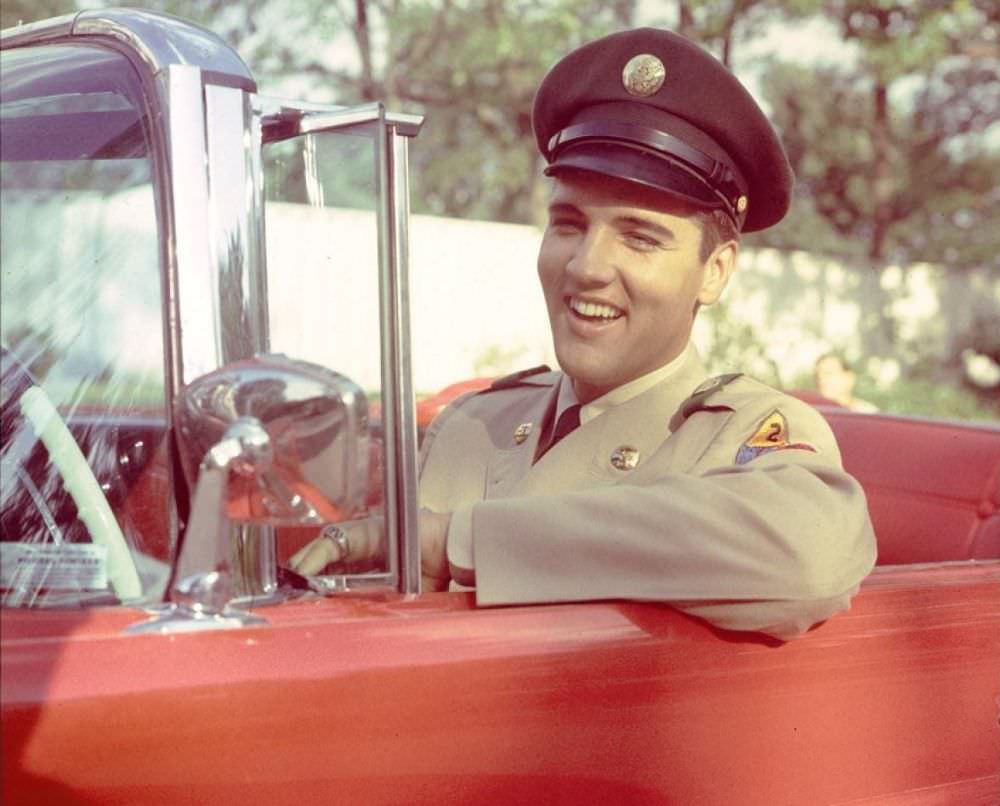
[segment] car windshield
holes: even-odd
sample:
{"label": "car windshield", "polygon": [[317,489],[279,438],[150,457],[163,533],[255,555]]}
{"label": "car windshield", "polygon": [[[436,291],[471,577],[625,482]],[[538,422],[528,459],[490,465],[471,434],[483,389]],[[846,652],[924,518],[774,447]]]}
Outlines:
{"label": "car windshield", "polygon": [[167,468],[162,444],[165,426],[164,369],[158,233],[149,144],[148,118],[137,73],[122,54],[94,46],[46,45],[5,51],[2,55],[0,226],[2,249],[2,478],[0,484],[2,519],[2,598],[5,606],[56,606],[159,598],[166,583],[170,545]]}

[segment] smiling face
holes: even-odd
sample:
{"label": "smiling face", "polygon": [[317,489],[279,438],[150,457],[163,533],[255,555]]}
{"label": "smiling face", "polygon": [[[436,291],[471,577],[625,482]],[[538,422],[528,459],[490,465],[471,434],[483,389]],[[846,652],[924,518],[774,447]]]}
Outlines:
{"label": "smiling face", "polygon": [[717,301],[734,267],[737,245],[731,241],[718,245],[704,262],[700,256],[701,226],[690,210],[678,205],[661,193],[606,177],[579,171],[557,176],[549,206],[549,220],[538,257],[538,270],[546,301],[559,366],[573,379],[576,393],[584,403],[668,363],[682,352],[688,341],[698,304],[707,305]]}

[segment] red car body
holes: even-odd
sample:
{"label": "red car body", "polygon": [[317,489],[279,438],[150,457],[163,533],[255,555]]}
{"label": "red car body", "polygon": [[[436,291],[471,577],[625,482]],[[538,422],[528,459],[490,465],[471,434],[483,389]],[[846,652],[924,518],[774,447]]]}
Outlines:
{"label": "red car body", "polygon": [[[176,584],[158,601],[59,608],[5,607],[0,614],[0,652],[4,803],[276,804],[567,803],[684,804],[997,804],[1000,789],[1000,428],[823,409],[840,442],[846,466],[866,487],[881,559],[849,610],[789,643],[722,631],[664,605],[618,601],[477,609],[473,593],[420,593],[406,582],[406,557],[393,585],[330,591],[282,590],[248,607],[262,622],[201,630],[196,619],[139,634],[132,630],[177,605]],[[101,10],[5,36],[3,47],[30,57],[31,47],[78,42],[129,53],[137,70],[159,52],[184,55],[168,100],[151,92],[147,104],[164,119],[195,68],[205,94],[213,84],[246,94],[247,110],[259,102],[237,59],[200,28],[152,13]],[[116,441],[131,426],[127,458],[140,469],[123,476],[121,501],[108,492],[116,517],[144,534],[143,550],[179,575],[178,530],[171,513],[191,505],[170,450],[178,428],[169,405],[158,419],[115,412],[105,425]],[[384,480],[369,501],[398,495],[404,517],[416,505],[405,476],[419,429],[457,392],[482,387],[479,380],[443,391],[415,415],[401,376],[387,386],[378,437],[389,447],[367,470]],[[186,281],[181,259],[189,233],[169,215],[159,216],[165,277]],[[316,110],[304,108],[249,117],[244,144],[265,128],[278,143]],[[181,397],[189,376],[167,363],[166,398]],[[163,317],[188,360],[200,346],[170,329],[186,314],[183,298],[179,315]],[[162,135],[175,163],[191,130],[177,127]],[[415,540],[400,517],[402,547]],[[81,411],[63,411],[72,432]],[[220,364],[245,357],[222,349]],[[169,71],[144,76],[149,86]]]}
{"label": "red car body", "polygon": [[144,613],[112,610],[54,614],[4,613],[4,783],[9,803],[492,803],[991,804],[1000,792],[996,689],[1000,678],[1000,576],[994,564],[968,568],[900,569],[873,573],[850,610],[799,640],[780,646],[726,636],[665,607],[617,602],[476,610],[470,594],[425,594],[408,601],[398,597],[302,601],[268,612],[269,626],[217,634],[126,636],[121,630]]}

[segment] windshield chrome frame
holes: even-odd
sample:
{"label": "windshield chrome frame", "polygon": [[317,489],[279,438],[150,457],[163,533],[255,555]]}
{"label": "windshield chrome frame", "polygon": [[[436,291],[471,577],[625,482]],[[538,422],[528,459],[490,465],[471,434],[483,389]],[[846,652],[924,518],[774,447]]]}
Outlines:
{"label": "windshield chrome frame", "polygon": [[[386,520],[388,537],[395,537],[398,554],[400,591],[404,593],[419,593],[421,589],[421,568],[420,545],[417,527],[417,503],[418,499],[415,400],[412,378],[412,353],[410,332],[408,227],[409,223],[408,140],[395,125],[380,125],[377,152],[379,156],[379,198],[380,319],[382,331],[383,410],[386,457]],[[389,468],[397,468],[396,479],[389,479]]]}
{"label": "windshield chrome frame", "polygon": [[387,112],[381,102],[352,107],[307,104],[259,95],[255,102],[265,143],[325,131],[350,130],[374,133],[376,185],[376,215],[378,234],[379,295],[382,407],[385,458],[383,478],[386,540],[395,549],[388,554],[388,572],[332,577],[332,588],[390,584],[406,595],[421,592],[420,549],[417,531],[417,434],[412,376],[412,354],[409,308],[409,259],[408,242],[409,220],[408,141],[419,133],[424,117]]}
{"label": "windshield chrome frame", "polygon": [[[216,35],[167,15],[137,10],[97,9],[5,31],[0,42],[4,48],[58,41],[91,42],[108,45],[128,55],[142,75],[150,113],[163,289],[166,417],[173,428],[173,408],[185,384],[198,375],[269,348],[261,150],[271,122],[293,125],[291,136],[341,128],[374,127],[376,153],[380,328],[386,461],[385,478],[387,538],[398,550],[389,554],[389,573],[369,582],[390,583],[404,593],[419,593],[420,567],[416,527],[417,495],[415,398],[412,385],[408,295],[408,138],[416,135],[424,119],[418,116],[386,113],[382,104],[345,107],[284,101],[257,96],[253,76],[237,54]],[[178,475],[170,469],[171,500],[177,501]],[[178,520],[171,511],[170,535],[177,547]],[[235,277],[234,261],[240,261],[240,276]]]}

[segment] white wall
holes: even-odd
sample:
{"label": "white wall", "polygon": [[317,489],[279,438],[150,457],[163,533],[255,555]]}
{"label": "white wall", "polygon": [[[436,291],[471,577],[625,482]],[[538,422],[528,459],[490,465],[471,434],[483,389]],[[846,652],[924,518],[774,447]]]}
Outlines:
{"label": "white wall", "polygon": [[[885,269],[881,277],[808,252],[743,251],[739,268],[723,299],[721,313],[733,324],[746,325],[786,384],[810,370],[817,355],[831,348],[847,352],[850,358],[870,359],[865,370],[889,383],[898,371],[898,362],[949,355],[954,337],[967,329],[978,312],[1000,310],[1000,275],[994,271],[952,272],[926,264]],[[418,392],[432,392],[452,382],[477,375],[500,374],[542,363],[555,366],[545,309],[534,266],[541,235],[536,227],[416,216],[411,218],[411,292],[415,385]],[[333,366],[368,388],[378,387],[377,308],[373,219],[369,213],[288,206],[267,221],[275,348]],[[865,356],[863,337],[883,316],[870,284],[879,282],[887,296],[897,339],[892,356]],[[714,335],[708,317],[702,315],[696,327],[695,342],[706,352]],[[753,367],[713,367],[714,372],[732,369],[753,371]],[[323,333],[337,333],[338,345],[323,338]]]}
{"label": "white wall", "polygon": [[[431,392],[458,380],[553,361],[546,314],[534,267],[540,235],[536,228],[485,222],[469,222],[425,216],[412,216],[410,239],[410,287],[414,382],[417,392]],[[373,214],[361,211],[342,211],[293,205],[270,205],[267,227],[273,349],[332,366],[370,390],[379,387],[377,258]]]}

